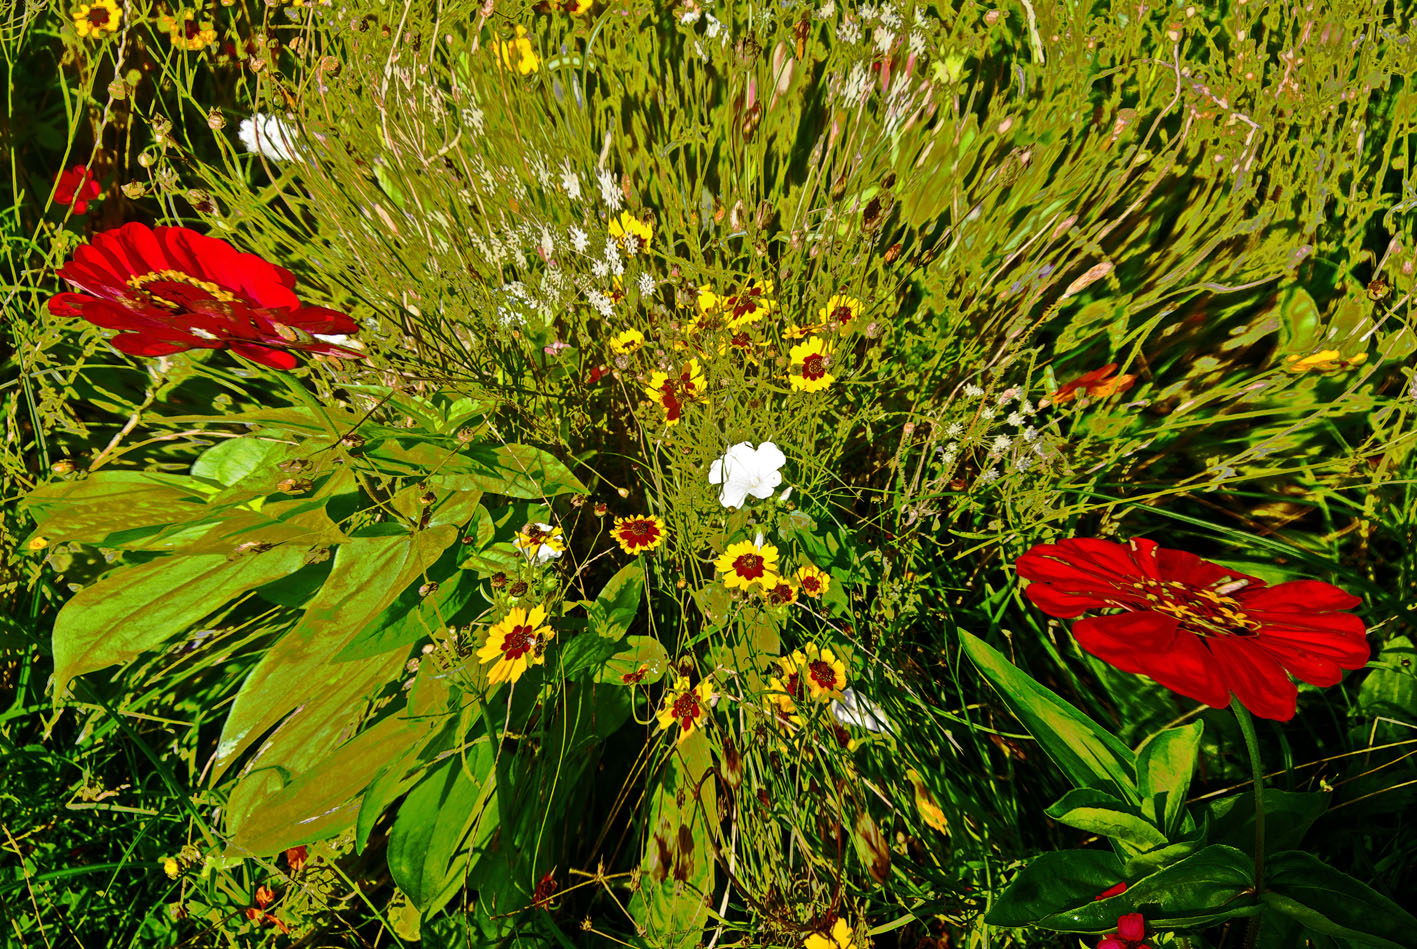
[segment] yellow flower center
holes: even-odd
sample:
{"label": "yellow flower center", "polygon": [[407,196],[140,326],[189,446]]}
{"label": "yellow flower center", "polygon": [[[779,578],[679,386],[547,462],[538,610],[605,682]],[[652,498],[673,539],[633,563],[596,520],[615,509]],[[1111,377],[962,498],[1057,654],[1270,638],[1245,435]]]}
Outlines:
{"label": "yellow flower center", "polygon": [[1196,589],[1182,582],[1174,581],[1137,581],[1132,586],[1145,597],[1151,610],[1175,618],[1186,631],[1201,636],[1252,636],[1258,633],[1261,623],[1247,615],[1237,600],[1209,589]]}
{"label": "yellow flower center", "polygon": [[236,295],[212,282],[201,280],[190,274],[177,270],[168,269],[130,276],[126,282],[131,288],[144,292],[152,303],[173,310],[181,310],[191,301],[191,294],[184,291],[181,287],[192,287],[203,291],[209,298],[224,302],[234,302],[238,299]]}

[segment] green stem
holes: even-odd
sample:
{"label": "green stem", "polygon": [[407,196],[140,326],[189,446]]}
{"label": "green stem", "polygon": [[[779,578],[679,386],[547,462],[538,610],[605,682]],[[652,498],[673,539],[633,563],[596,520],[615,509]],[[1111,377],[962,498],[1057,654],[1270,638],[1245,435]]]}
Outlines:
{"label": "green stem", "polygon": [[[1232,698],[1231,707],[1241,731],[1251,764],[1255,802],[1255,825],[1254,886],[1257,899],[1263,891],[1265,828],[1265,814],[1263,792],[1264,782],[1256,734],[1250,714],[1237,699]],[[1248,939],[1246,945],[1253,945],[1253,939]]]}

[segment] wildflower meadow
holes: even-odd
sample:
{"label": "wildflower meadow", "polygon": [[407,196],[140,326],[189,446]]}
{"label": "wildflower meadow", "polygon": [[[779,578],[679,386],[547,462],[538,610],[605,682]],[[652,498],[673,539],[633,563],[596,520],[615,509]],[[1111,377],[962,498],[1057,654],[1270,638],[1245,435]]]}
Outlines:
{"label": "wildflower meadow", "polygon": [[22,949],[129,947],[635,947],[639,949],[1406,949],[1417,945],[1417,280],[1417,8],[1365,0],[1094,0],[3,0],[0,27],[5,69],[0,547],[0,945]]}

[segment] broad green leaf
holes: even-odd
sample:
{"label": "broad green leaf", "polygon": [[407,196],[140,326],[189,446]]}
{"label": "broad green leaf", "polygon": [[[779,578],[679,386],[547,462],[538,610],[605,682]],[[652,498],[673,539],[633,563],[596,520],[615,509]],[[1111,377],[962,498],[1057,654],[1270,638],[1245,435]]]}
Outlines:
{"label": "broad green leaf", "polygon": [[1410,949],[1417,937],[1417,918],[1397,903],[1358,880],[1301,851],[1289,851],[1273,855],[1267,863],[1264,904],[1271,909],[1296,920],[1310,931],[1383,949]]}
{"label": "broad green leaf", "polygon": [[355,538],[338,548],[330,574],[319,593],[310,602],[296,628],[279,640],[248,674],[227,717],[213,763],[213,779],[219,778],[232,761],[252,742],[310,696],[335,686],[352,674],[352,669],[334,661],[339,652],[411,583],[420,579],[458,534],[451,526],[392,536]]}
{"label": "broad green leaf", "polygon": [[481,593],[477,574],[455,567],[459,552],[454,544],[427,573],[428,581],[438,585],[425,595],[419,592],[425,582],[416,581],[408,587],[381,613],[367,624],[336,657],[336,661],[347,661],[376,655],[429,638],[436,632],[457,625],[457,618],[471,605],[488,606]]}
{"label": "broad green leaf", "polygon": [[290,445],[250,435],[225,439],[203,452],[192,465],[192,474],[196,477],[205,478],[225,486],[232,486],[254,474],[265,472],[273,481],[283,477],[275,467],[276,462],[285,457],[290,449]]}
{"label": "broad green leaf", "polygon": [[526,445],[514,444],[499,446],[472,445],[462,450],[456,463],[442,467],[439,473],[429,480],[436,485],[463,490],[477,489],[487,493],[529,500],[538,500],[566,493],[586,493],[586,488],[560,461],[544,450]]}
{"label": "broad green leaf", "polygon": [[429,723],[412,721],[400,715],[389,715],[287,782],[277,769],[259,765],[244,777],[238,788],[263,781],[267,776],[279,783],[279,791],[266,788],[249,805],[237,807],[236,793],[228,810],[228,826],[231,832],[229,851],[257,856],[275,853],[300,844],[328,838],[352,827],[360,808],[362,794],[382,768],[409,755],[430,729]]}
{"label": "broad green leaf", "polygon": [[567,640],[561,651],[562,674],[568,679],[573,679],[588,670],[598,670],[618,651],[622,648],[619,641],[587,633],[583,633]]}
{"label": "broad green leaf", "polygon": [[1102,892],[1123,880],[1121,863],[1113,853],[1103,850],[1068,850],[1043,853],[1028,863],[1014,878],[988,910],[985,921],[991,925],[1011,927],[1028,925],[1050,916],[1093,901]]}
{"label": "broad green leaf", "polygon": [[627,633],[640,607],[644,589],[643,564],[637,559],[629,563],[610,578],[588,610],[591,631],[602,637],[618,639]]}
{"label": "broad green leaf", "polygon": [[672,949],[696,945],[701,939],[708,912],[705,899],[714,891],[715,863],[709,847],[719,822],[714,782],[701,780],[713,765],[709,742],[703,730],[698,728],[674,747],[651,793],[644,825],[646,837],[640,864],[641,887],[632,895],[629,908],[633,919],[645,929],[650,945]]}
{"label": "broad green leaf", "polygon": [[1370,670],[1359,688],[1358,703],[1363,712],[1374,717],[1383,716],[1394,718],[1400,721],[1411,721],[1417,717],[1417,648],[1409,637],[1398,635],[1388,640],[1370,666]]}
{"label": "broad green leaf", "polygon": [[1124,893],[1104,900],[1087,900],[1039,919],[1038,925],[1057,930],[1077,932],[1104,932],[1114,928],[1117,917],[1132,912],[1143,912],[1149,923],[1161,929],[1190,927],[1233,916],[1254,914],[1252,858],[1238,849],[1221,845],[1211,845],[1133,883]]}
{"label": "broad green leaf", "polygon": [[1079,788],[1071,791],[1046,810],[1047,815],[1062,824],[1110,838],[1128,846],[1134,852],[1149,850],[1166,845],[1167,838],[1150,822],[1136,813],[1134,808],[1109,793],[1090,788]]}
{"label": "broad green leaf", "polygon": [[424,915],[434,912],[450,895],[449,888],[461,885],[463,875],[470,864],[480,858],[498,823],[494,743],[481,739],[466,750],[466,757],[453,753],[436,766],[409,793],[400,808],[388,841],[387,861],[395,882]]}
{"label": "broad green leaf", "polygon": [[1150,737],[1139,747],[1136,758],[1137,778],[1144,812],[1169,838],[1179,829],[1203,731],[1203,722],[1197,721],[1188,725],[1165,730]]}
{"label": "broad green leaf", "polygon": [[1109,731],[1099,726],[1079,710],[1011,664],[1002,654],[971,634],[960,632],[963,649],[1014,714],[1045,751],[1077,786],[1110,790],[1129,803],[1140,803],[1135,780],[1134,754]]}
{"label": "broad green leaf", "polygon": [[99,471],[82,480],[41,485],[25,497],[24,504],[38,524],[30,538],[44,538],[47,546],[71,540],[101,546],[143,549],[142,540],[170,526],[199,520],[212,513],[206,506],[207,495],[199,484],[187,476],[131,471]]}
{"label": "broad green leaf", "polygon": [[141,564],[120,568],[77,593],[61,610],[55,620],[53,638],[56,695],[64,694],[72,677],[135,659],[144,652],[182,634],[203,618],[245,592],[300,569],[304,561],[305,550],[295,547],[278,547],[272,550],[232,559],[217,554],[163,557]]}
{"label": "broad green leaf", "polygon": [[619,642],[617,651],[595,670],[595,681],[602,684],[625,685],[647,685],[659,681],[669,668],[669,657],[666,649],[656,638],[644,636],[628,636]]}
{"label": "broad green leaf", "polygon": [[1277,312],[1280,335],[1280,351],[1284,353],[1304,354],[1320,342],[1322,329],[1320,313],[1317,305],[1308,291],[1294,283],[1280,295]]}
{"label": "broad green leaf", "polygon": [[[1266,817],[1265,849],[1269,853],[1290,849],[1298,845],[1311,825],[1327,810],[1331,795],[1324,791],[1296,792],[1266,787],[1264,794]],[[1253,851],[1255,838],[1253,793],[1246,792],[1208,802],[1205,806],[1206,840],[1211,843],[1225,843],[1240,849]]]}

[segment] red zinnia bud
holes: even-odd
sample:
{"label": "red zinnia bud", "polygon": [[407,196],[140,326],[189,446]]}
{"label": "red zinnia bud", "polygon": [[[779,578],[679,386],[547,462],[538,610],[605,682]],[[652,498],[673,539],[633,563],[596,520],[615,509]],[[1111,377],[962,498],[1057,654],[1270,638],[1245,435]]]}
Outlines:
{"label": "red zinnia bud", "polygon": [[1094,901],[1100,901],[1120,894],[1126,891],[1128,885],[1124,880],[1106,889],[1094,897]]}
{"label": "red zinnia bud", "polygon": [[100,197],[101,187],[86,166],[77,165],[57,175],[53,199],[59,204],[72,206],[73,214],[82,215],[87,213],[89,202]]}

